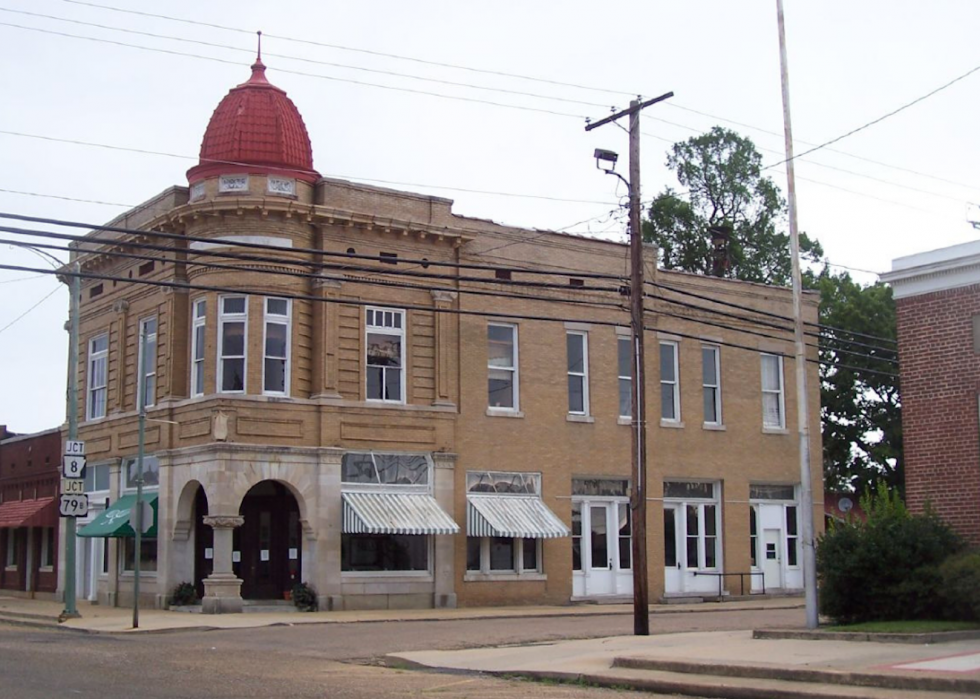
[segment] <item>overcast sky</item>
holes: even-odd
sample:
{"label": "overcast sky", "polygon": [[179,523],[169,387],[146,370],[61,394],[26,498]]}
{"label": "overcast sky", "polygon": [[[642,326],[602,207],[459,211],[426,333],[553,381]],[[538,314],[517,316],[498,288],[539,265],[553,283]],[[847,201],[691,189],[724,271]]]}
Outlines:
{"label": "overcast sky", "polygon": [[[286,90],[304,117],[313,145],[315,167],[324,175],[450,197],[457,213],[532,228],[550,228],[623,239],[622,218],[608,216],[624,193],[594,168],[593,148],[603,147],[627,154],[626,133],[610,125],[585,134],[584,119],[627,106],[630,96],[675,92],[675,98],[647,110],[642,123],[642,194],[647,200],[673,181],[664,163],[668,146],[721,124],[753,139],[769,164],[782,160],[782,119],[775,0],[568,0],[512,1],[392,0],[261,2],[254,0],[106,2],[104,6],[61,0],[0,0],[0,211],[99,223],[175,184],[185,185],[211,112],[231,87],[248,79],[257,29],[264,30],[263,53],[270,81]],[[969,203],[977,201],[979,71],[913,107],[797,162],[800,227],[821,241],[830,262],[872,272],[889,270],[892,258],[976,239]],[[980,65],[980,3],[969,0],[825,0],[814,2],[785,1],[796,151],[825,142],[903,106]],[[67,293],[53,278],[0,270],[0,329],[0,360],[0,423],[19,433],[55,427],[64,420]],[[45,266],[40,258],[0,242],[2,264]],[[113,11],[110,6],[188,20],[184,22]],[[41,139],[36,137],[109,145],[120,150]],[[784,188],[784,167],[767,171]],[[876,276],[856,273],[864,283]]]}

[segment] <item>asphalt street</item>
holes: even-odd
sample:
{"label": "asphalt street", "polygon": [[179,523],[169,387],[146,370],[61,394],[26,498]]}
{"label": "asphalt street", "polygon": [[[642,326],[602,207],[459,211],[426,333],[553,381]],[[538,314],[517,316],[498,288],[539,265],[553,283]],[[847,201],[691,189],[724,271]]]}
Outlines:
{"label": "asphalt street", "polygon": [[[82,699],[140,699],[263,697],[385,698],[430,696],[450,699],[536,696],[545,699],[646,696],[651,694],[465,675],[427,672],[384,667],[384,654],[398,651],[465,648],[548,642],[563,639],[630,635],[632,628],[631,615],[603,615],[585,617],[361,623],[266,627],[257,629],[116,636],[0,625],[0,695],[5,699],[48,699],[52,697],[78,697]],[[803,624],[803,609],[734,612],[730,611],[660,614],[651,617],[652,633],[796,626]]]}

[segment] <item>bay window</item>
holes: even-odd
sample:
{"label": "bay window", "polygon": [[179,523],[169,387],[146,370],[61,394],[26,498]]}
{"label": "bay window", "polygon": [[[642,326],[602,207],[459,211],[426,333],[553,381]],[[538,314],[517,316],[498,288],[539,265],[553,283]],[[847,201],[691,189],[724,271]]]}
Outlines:
{"label": "bay window", "polygon": [[220,298],[218,350],[218,391],[224,393],[243,393],[246,389],[247,340],[247,296],[227,296]]}

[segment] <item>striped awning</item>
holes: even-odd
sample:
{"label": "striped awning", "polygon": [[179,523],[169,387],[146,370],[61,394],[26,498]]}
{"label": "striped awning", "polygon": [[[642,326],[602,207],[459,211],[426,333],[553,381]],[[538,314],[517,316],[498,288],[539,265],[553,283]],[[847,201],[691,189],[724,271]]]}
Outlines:
{"label": "striped awning", "polygon": [[343,492],[342,496],[343,504],[343,533],[354,534],[398,534],[421,535],[427,534],[446,535],[459,533],[459,527],[431,495],[415,493],[367,492]]}
{"label": "striped awning", "polygon": [[570,536],[570,531],[558,517],[537,496],[525,496],[490,494],[468,494],[467,499],[467,536],[479,537],[490,536],[520,538],[556,538]]}

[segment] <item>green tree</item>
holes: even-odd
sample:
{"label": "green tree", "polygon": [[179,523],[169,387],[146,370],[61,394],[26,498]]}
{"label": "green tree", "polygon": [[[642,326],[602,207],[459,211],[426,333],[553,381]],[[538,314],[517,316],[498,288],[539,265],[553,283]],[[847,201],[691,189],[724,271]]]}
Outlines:
{"label": "green tree", "polygon": [[[666,268],[708,274],[712,271],[711,227],[725,226],[731,229],[725,276],[742,280],[781,285],[789,285],[791,278],[791,262],[788,250],[788,235],[782,231],[785,220],[786,204],[774,182],[762,174],[762,157],[751,140],[721,127],[714,127],[707,133],[676,144],[671,149],[666,163],[687,193],[683,196],[668,187],[654,199],[643,227],[644,239],[661,247],[661,264]],[[823,254],[819,243],[801,233],[800,245],[802,258],[817,262]]]}
{"label": "green tree", "polygon": [[[821,392],[825,487],[841,492],[853,489],[860,494],[870,492],[878,479],[900,494],[904,494],[904,480],[900,390],[895,345],[886,341],[896,339],[896,317],[891,288],[883,284],[860,286],[846,272],[835,276],[826,270],[815,279],[821,296],[820,320],[826,327],[821,333]],[[859,333],[885,339],[874,339],[854,334]]]}

